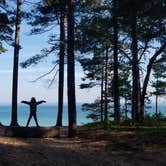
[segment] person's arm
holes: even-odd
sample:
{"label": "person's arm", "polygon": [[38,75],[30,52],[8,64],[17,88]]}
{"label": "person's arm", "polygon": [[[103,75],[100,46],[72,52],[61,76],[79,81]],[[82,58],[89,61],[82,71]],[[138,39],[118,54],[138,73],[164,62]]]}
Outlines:
{"label": "person's arm", "polygon": [[46,103],[47,102],[43,100],[41,101],[36,102],[37,104],[37,105],[42,103]]}
{"label": "person's arm", "polygon": [[21,101],[21,103],[28,104],[29,106],[30,102],[26,101]]}

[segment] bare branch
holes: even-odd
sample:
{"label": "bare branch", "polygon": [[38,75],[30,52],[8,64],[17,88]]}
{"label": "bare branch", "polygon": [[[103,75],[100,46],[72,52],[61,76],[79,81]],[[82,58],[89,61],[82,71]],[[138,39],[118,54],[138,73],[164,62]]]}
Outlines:
{"label": "bare branch", "polygon": [[138,61],[139,61],[143,58],[142,57],[146,51],[148,47],[148,41],[146,41],[145,44],[144,48],[142,52]]}
{"label": "bare branch", "polygon": [[46,76],[52,73],[56,67],[57,67],[58,63],[56,63],[51,70],[44,74],[40,76],[34,80],[30,82],[36,82]]}
{"label": "bare branch", "polygon": [[125,55],[128,60],[131,61],[131,59],[127,53],[122,49],[119,49],[120,52]]}
{"label": "bare branch", "polygon": [[56,77],[59,70],[57,70],[53,77],[53,78],[49,84],[48,88],[50,88],[55,80]]}

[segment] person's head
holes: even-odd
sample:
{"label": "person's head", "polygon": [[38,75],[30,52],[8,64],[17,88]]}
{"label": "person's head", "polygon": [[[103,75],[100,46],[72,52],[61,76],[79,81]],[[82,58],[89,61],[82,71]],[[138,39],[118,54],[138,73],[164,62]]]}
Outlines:
{"label": "person's head", "polygon": [[36,100],[35,97],[32,97],[31,99],[31,103],[32,101],[33,103],[37,101]]}

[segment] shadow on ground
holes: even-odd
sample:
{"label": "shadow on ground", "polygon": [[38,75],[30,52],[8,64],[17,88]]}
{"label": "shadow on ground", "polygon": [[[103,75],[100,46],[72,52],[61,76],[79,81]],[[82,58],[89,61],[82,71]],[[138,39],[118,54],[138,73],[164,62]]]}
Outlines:
{"label": "shadow on ground", "polygon": [[[81,133],[79,138],[72,139],[66,138],[22,138],[0,137],[0,166],[65,166],[141,166],[166,166],[166,159],[166,142],[163,136],[161,140],[159,144],[155,138],[158,138],[151,135],[154,138],[150,140],[150,138],[145,135],[140,136],[142,133],[136,135],[131,131],[111,131],[108,136],[103,130],[97,130],[94,132],[89,131],[85,131],[86,133]],[[84,137],[81,137],[81,134],[84,135]],[[85,139],[85,134],[87,136]],[[150,141],[153,140],[154,142]]]}

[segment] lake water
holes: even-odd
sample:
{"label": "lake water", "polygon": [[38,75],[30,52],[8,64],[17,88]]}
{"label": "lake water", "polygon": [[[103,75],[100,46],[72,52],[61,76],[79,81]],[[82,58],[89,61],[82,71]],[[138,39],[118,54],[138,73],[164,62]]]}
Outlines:
{"label": "lake water", "polygon": [[[37,114],[39,125],[44,126],[53,126],[56,124],[57,116],[57,107],[58,106],[54,105],[43,104],[38,106]],[[28,119],[29,113],[29,106],[27,105],[22,104],[18,105],[18,121],[19,125],[24,126],[26,125]],[[0,122],[4,125],[9,125],[11,120],[11,105],[0,105]],[[78,104],[77,107],[77,124],[80,125],[85,124],[92,121],[91,120],[86,118],[87,112],[83,112],[81,109],[81,104]],[[64,106],[63,121],[63,125],[67,125],[68,123],[68,118],[67,105]],[[160,104],[159,109],[159,111],[166,115],[166,105],[164,104]],[[148,109],[148,113],[152,114],[155,113],[155,106],[153,103],[152,108]],[[32,120],[30,122],[30,126],[34,126],[35,124],[33,117]]]}
{"label": "lake water", "polygon": [[[39,124],[39,125],[44,126],[53,126],[56,124],[57,116],[57,107],[56,105],[52,105],[42,104],[43,105],[39,105],[37,111],[37,116]],[[18,121],[19,125],[24,126],[26,125],[28,119],[29,113],[29,106],[27,105],[22,104],[18,105]],[[9,125],[11,120],[11,106],[9,105],[0,105],[0,122],[4,125]],[[81,105],[77,105],[77,124],[79,125],[84,124],[90,122],[90,121],[91,120],[86,118],[87,113],[82,111],[81,109]],[[68,123],[68,117],[67,106],[68,105],[64,106],[63,121],[63,125],[67,125]],[[35,124],[33,117],[30,122],[30,126],[34,126]]]}

